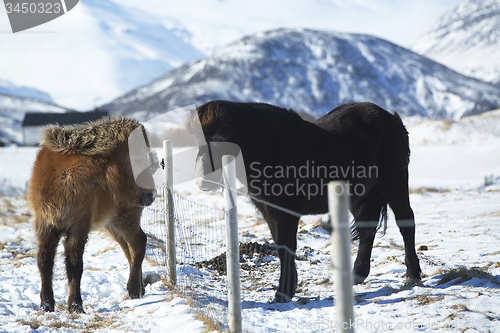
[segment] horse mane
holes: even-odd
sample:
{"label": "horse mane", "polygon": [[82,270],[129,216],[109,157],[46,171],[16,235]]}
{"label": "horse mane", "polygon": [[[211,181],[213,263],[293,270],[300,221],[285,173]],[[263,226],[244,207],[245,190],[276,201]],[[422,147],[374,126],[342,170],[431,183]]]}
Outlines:
{"label": "horse mane", "polygon": [[232,129],[232,118],[230,115],[231,112],[237,112],[241,109],[246,109],[249,105],[253,107],[253,117],[259,117],[261,113],[265,114],[268,121],[276,117],[276,119],[280,122],[286,121],[288,119],[302,119],[298,113],[293,110],[286,109],[264,103],[247,103],[233,102],[221,100],[216,100],[204,104],[197,108],[195,112],[192,111],[185,124],[188,131],[198,137],[203,137],[203,133],[198,133],[200,129],[199,126],[194,125],[199,121],[202,131],[210,133],[222,128],[228,130]]}
{"label": "horse mane", "polygon": [[185,125],[189,132],[197,137],[203,137],[204,133],[199,133],[200,127],[195,125],[199,122],[201,129],[205,130],[209,130],[217,128],[220,124],[224,124],[228,120],[227,111],[220,103],[224,101],[213,101],[204,104],[196,109],[196,111],[192,112],[188,118]]}
{"label": "horse mane", "polygon": [[46,128],[42,131],[40,142],[42,145],[53,151],[68,154],[75,154],[77,153],[89,156],[96,155],[102,155],[109,156],[119,147],[124,144],[128,146],[128,138],[131,132],[141,125],[144,136],[148,145],[147,138],[144,127],[135,119],[120,117],[109,117],[79,125],[67,126],[54,125]]}

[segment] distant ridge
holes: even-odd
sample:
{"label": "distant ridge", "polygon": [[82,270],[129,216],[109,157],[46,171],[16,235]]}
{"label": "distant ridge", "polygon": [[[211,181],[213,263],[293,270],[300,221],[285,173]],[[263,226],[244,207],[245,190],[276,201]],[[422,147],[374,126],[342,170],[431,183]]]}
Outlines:
{"label": "distant ridge", "polygon": [[498,108],[500,104],[500,87],[461,75],[452,70],[427,58],[382,39],[371,36],[321,31],[290,29],[278,29],[257,34],[243,38],[222,48],[206,59],[186,64],[166,74],[148,85],[135,89],[101,108],[124,115],[137,113],[154,115],[192,104],[199,105],[209,100],[220,99],[243,101],[265,102],[309,113],[315,117],[323,115],[339,104],[350,102],[370,101],[405,116],[416,115],[436,119],[454,119]]}
{"label": "distant ridge", "polygon": [[428,33],[419,38],[411,48],[417,52],[433,59],[461,73],[495,84],[500,84],[500,0],[465,0],[452,10],[446,13],[434,26]]}

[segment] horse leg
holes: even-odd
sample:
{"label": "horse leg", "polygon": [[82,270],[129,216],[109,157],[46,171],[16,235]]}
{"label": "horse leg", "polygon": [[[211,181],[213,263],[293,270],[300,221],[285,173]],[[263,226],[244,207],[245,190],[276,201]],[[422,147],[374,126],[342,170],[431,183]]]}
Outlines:
{"label": "horse leg", "polygon": [[401,174],[395,173],[390,177],[386,177],[386,181],[381,183],[381,187],[384,195],[395,215],[397,225],[403,238],[405,249],[405,263],[407,268],[406,279],[406,284],[411,284],[418,283],[421,279],[421,270],[415,248],[415,223],[413,210],[410,205],[408,183],[408,173],[406,168],[406,172]]}
{"label": "horse leg", "polygon": [[71,228],[67,233],[67,236],[64,242],[66,268],[69,287],[68,302],[67,306],[70,312],[84,313],[81,295],[81,289],[80,287],[83,270],[83,254],[89,231],[89,228],[79,229],[75,229]]}
{"label": "horse leg", "polygon": [[359,284],[363,282],[369,274],[370,270],[370,260],[378,223],[379,222],[381,210],[386,204],[377,188],[374,188],[369,194],[354,205],[351,210],[355,220],[355,227],[359,237],[359,243],[357,256],[354,265],[354,284]]}
{"label": "horse leg", "polygon": [[421,281],[421,270],[415,248],[415,223],[413,210],[411,208],[408,195],[404,196],[395,196],[389,203],[395,215],[397,224],[404,241],[405,253],[405,263],[407,268],[406,277],[406,283],[404,284],[411,285]]}
{"label": "horse leg", "polygon": [[142,207],[134,207],[133,209],[127,210],[120,213],[108,227],[108,230],[112,230],[111,232],[122,248],[129,262],[129,278],[127,284],[127,289],[130,297],[134,299],[144,295],[145,291],[142,276],[142,264],[145,254],[147,241],[147,237],[140,227],[140,218],[142,210]]}
{"label": "horse leg", "polygon": [[106,229],[113,238],[120,246],[126,257],[128,262],[129,262],[129,266],[131,263],[131,259],[129,246],[125,239],[118,234],[111,225],[107,225],[109,226],[106,226]]}
{"label": "horse leg", "polygon": [[[37,228],[38,247],[37,258],[37,262],[41,278],[41,289],[40,294],[41,302],[40,306],[42,310],[51,312],[54,311],[55,305],[52,282],[53,276],[53,272],[54,260],[61,235],[60,231],[52,227],[45,228]],[[35,223],[36,226],[44,223]]]}
{"label": "horse leg", "polygon": [[[132,267],[133,263],[132,262],[131,251],[129,245],[129,243],[121,236],[118,233],[112,226],[108,226],[107,229],[113,238],[117,241],[125,255],[129,264],[129,267]],[[140,286],[141,291],[140,294],[144,296],[145,290],[145,288],[142,277],[142,269],[141,271],[139,281],[141,288]]]}
{"label": "horse leg", "polygon": [[277,218],[277,225],[274,233],[273,233],[273,239],[277,248],[281,266],[279,285],[273,301],[275,303],[282,303],[291,301],[292,297],[295,295],[297,283],[297,274],[295,262],[295,253],[297,244],[297,240],[296,238],[299,218],[292,216],[282,214],[278,220]]}

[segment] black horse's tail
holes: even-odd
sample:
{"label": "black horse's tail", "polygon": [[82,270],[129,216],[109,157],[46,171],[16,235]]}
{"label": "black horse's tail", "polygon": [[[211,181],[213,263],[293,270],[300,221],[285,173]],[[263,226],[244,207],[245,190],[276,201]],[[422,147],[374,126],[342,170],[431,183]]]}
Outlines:
{"label": "black horse's tail", "polygon": [[[380,218],[378,222],[377,228],[376,230],[378,231],[382,229],[382,235],[383,237],[386,233],[387,228],[388,212],[387,204],[385,204],[381,207],[380,214]],[[351,238],[353,241],[359,239],[359,231],[356,227],[354,219],[351,223]]]}
{"label": "black horse's tail", "polygon": [[382,235],[385,235],[386,233],[387,227],[388,213],[387,204],[386,204],[382,206],[381,211],[379,223],[377,229],[377,231],[381,229],[382,227]]}
{"label": "black horse's tail", "polygon": [[[403,170],[406,174],[406,183],[408,180],[408,170],[410,154],[409,134],[399,114],[395,112],[386,123],[390,125],[386,132],[387,134],[384,140],[384,146],[386,149],[385,155],[394,158],[391,160],[385,158],[385,162],[389,162],[393,168],[395,167],[399,170]],[[388,203],[385,198],[382,198],[379,219],[376,231],[381,230],[382,235],[386,235],[388,215]],[[359,233],[353,221],[351,231],[352,239],[359,239]]]}

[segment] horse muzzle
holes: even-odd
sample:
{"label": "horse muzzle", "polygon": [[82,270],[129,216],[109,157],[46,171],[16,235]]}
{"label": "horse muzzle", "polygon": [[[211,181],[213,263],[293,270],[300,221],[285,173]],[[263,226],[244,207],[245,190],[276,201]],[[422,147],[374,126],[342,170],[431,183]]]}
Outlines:
{"label": "horse muzzle", "polygon": [[156,191],[142,191],[138,199],[138,205],[143,207],[151,205],[155,200],[156,196]]}
{"label": "horse muzzle", "polygon": [[197,178],[195,181],[196,184],[200,190],[205,192],[216,191],[220,188],[221,188],[221,184],[215,181],[207,180],[203,178]]}

